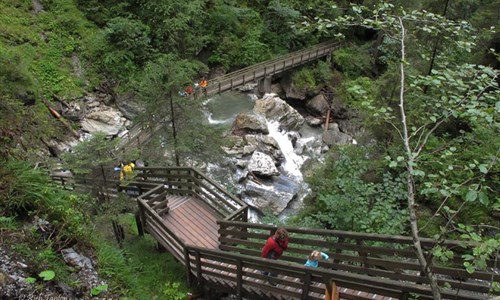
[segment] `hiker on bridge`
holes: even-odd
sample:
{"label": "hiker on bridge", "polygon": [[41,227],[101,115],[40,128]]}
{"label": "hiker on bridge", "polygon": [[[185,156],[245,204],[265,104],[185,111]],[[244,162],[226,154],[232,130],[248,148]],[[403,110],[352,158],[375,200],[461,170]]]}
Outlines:
{"label": "hiker on bridge", "polygon": [[[289,239],[289,235],[286,229],[280,227],[276,231],[276,233],[268,238],[262,250],[261,256],[262,258],[275,259],[275,260],[280,258],[284,250],[286,250],[288,246]],[[271,276],[276,278],[276,274],[271,273],[266,271],[262,271],[262,274]]]}
{"label": "hiker on bridge", "polygon": [[135,166],[134,162],[130,161],[132,162],[130,162],[122,167],[121,169],[120,176],[120,182],[122,182],[125,180],[131,180],[133,177],[133,173]]}
{"label": "hiker on bridge", "polygon": [[206,97],[207,95],[207,89],[208,83],[204,76],[200,81],[199,85],[202,90],[202,91]]}
{"label": "hiker on bridge", "polygon": [[318,267],[319,264],[319,260],[324,259],[324,260],[328,260],[329,258],[329,256],[325,253],[315,250],[309,255],[309,256],[304,266],[311,267]]}
{"label": "hiker on bridge", "polygon": [[185,92],[188,96],[192,94],[194,90],[193,89],[192,85],[188,85],[185,89]]}

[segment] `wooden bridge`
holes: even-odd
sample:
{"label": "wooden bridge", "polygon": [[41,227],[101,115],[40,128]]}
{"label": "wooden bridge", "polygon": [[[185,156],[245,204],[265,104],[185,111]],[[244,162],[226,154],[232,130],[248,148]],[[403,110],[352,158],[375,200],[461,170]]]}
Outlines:
{"label": "wooden bridge", "polygon": [[[232,90],[251,82],[258,82],[260,92],[270,92],[270,87],[272,76],[279,74],[283,72],[329,55],[341,46],[339,42],[329,41],[305,49],[294,52],[232,72],[213,79],[208,80],[208,85],[206,89],[206,96],[210,96]],[[127,134],[122,139],[117,147],[120,152],[129,149],[133,149],[140,145],[148,142],[154,134],[161,126],[160,122],[158,122],[146,128],[143,124],[138,124],[132,127]]]}
{"label": "wooden bridge", "polygon": [[[139,207],[140,231],[149,233],[180,262],[185,266],[188,284],[205,292],[205,297],[211,296],[215,299],[223,292],[235,295],[239,299],[335,299],[335,291],[341,299],[407,299],[411,296],[421,299],[433,299],[427,278],[421,275],[410,237],[327,230],[286,227],[290,234],[289,246],[280,261],[260,258],[260,251],[265,241],[277,228],[272,225],[247,223],[248,205],[229,193],[222,187],[194,168],[137,168],[136,178],[123,187],[142,194],[136,199]],[[432,260],[431,249],[438,244],[434,239],[421,239],[433,271],[438,277],[444,299],[477,300],[484,299],[500,293],[490,291],[492,281],[500,282],[500,276],[496,272],[498,258],[488,261],[489,271],[476,271],[469,275],[457,257],[443,263]],[[90,179],[54,176],[54,180],[71,189],[77,188],[86,189],[98,186],[107,193],[115,195],[118,181],[107,178]],[[329,254],[333,260],[320,262],[320,268],[311,268],[302,266],[311,250],[319,250]],[[473,245],[465,245],[457,241],[448,240],[439,242],[440,246],[462,254],[470,253]],[[274,277],[264,276],[260,271],[267,271],[278,275]],[[324,297],[327,290],[328,298]]]}

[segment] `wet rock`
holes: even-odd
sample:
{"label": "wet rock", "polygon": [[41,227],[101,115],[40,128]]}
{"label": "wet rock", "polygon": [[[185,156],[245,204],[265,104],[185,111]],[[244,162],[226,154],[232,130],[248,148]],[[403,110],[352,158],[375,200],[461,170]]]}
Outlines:
{"label": "wet rock", "polygon": [[240,113],[236,117],[232,127],[232,133],[237,135],[241,135],[255,133],[261,133],[268,134],[269,132],[265,118],[259,115],[251,114]]}
{"label": "wet rock", "polygon": [[289,139],[290,140],[293,147],[295,148],[298,140],[301,137],[299,132],[293,131],[292,132],[288,132],[287,135]]}
{"label": "wet rock", "polygon": [[82,129],[87,132],[93,133],[98,132],[102,132],[109,136],[113,136],[117,134],[123,127],[124,123],[121,115],[118,111],[110,110],[104,111],[96,111],[85,116],[81,123]]}
{"label": "wet rock", "polygon": [[297,130],[304,124],[304,119],[298,111],[297,111],[283,100],[273,94],[267,94],[261,99],[256,101],[254,108],[254,112],[264,115],[268,120],[274,120],[278,121],[283,129],[288,130]]}
{"label": "wet rock", "polygon": [[253,153],[253,154],[247,167],[248,171],[258,176],[266,177],[275,176],[280,174],[274,163],[273,159],[268,155],[257,151]]}
{"label": "wet rock", "polygon": [[273,180],[258,182],[252,180],[248,180],[245,186],[245,189],[242,197],[244,201],[262,211],[270,210],[275,215],[280,214],[288,205],[291,200],[295,197],[298,190],[296,184],[281,177],[274,177]]}
{"label": "wet rock", "polygon": [[324,95],[320,93],[311,99],[306,102],[306,107],[307,111],[313,115],[321,116],[326,115],[329,109],[329,104],[327,100]]}
{"label": "wet rock", "polygon": [[235,182],[240,183],[242,183],[247,177],[249,172],[245,169],[238,168],[235,172],[234,176]]}
{"label": "wet rock", "polygon": [[333,123],[327,131],[323,133],[322,139],[325,144],[329,146],[338,145],[343,145],[352,143],[353,138],[350,135],[340,132],[339,127],[337,123]]}

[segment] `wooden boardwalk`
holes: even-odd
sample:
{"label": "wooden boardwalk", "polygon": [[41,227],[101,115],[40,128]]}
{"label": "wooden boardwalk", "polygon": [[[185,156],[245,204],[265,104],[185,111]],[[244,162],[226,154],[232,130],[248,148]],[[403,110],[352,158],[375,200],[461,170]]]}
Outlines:
{"label": "wooden boardwalk", "polygon": [[[206,292],[207,299],[217,299],[222,292],[235,295],[237,299],[324,299],[326,290],[338,292],[341,299],[354,300],[374,299],[378,300],[407,299],[412,294],[421,299],[432,299],[432,292],[427,278],[420,276],[420,265],[416,261],[412,237],[319,229],[287,227],[290,237],[288,248],[279,260],[262,259],[260,255],[264,241],[275,232],[277,226],[247,222],[248,207],[244,202],[228,193],[225,189],[195,168],[183,167],[167,168],[136,168],[136,178],[123,188],[141,195],[136,199],[139,207],[138,222],[139,232],[149,233],[180,262],[185,265],[188,284]],[[487,262],[488,269],[467,273],[460,258],[450,259],[445,265],[433,260],[433,272],[437,275],[443,299],[468,300],[483,300],[500,293],[490,290],[492,282],[500,282],[497,265],[500,256],[492,256]],[[117,192],[117,182],[109,179],[53,176],[54,181],[66,188],[94,190],[110,195]],[[332,259],[320,262],[320,268],[303,267],[306,256],[313,250],[319,250],[328,253]],[[453,240],[439,241],[440,246],[465,254],[473,252],[475,245]],[[429,238],[422,238],[421,243],[429,258],[437,241]],[[276,278],[263,275],[261,270],[277,274]]]}
{"label": "wooden boardwalk", "polygon": [[186,245],[191,245],[211,249],[218,249],[219,245],[218,238],[218,223],[217,225],[218,214],[201,200],[194,197],[186,196],[169,196],[168,199],[170,209],[168,213],[162,216],[166,226],[170,228],[180,239],[184,241]]}

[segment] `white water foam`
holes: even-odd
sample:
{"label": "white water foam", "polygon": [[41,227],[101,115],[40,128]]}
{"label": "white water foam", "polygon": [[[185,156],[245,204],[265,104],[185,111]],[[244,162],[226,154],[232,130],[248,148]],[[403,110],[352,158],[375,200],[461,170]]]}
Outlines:
{"label": "white water foam", "polygon": [[286,175],[294,178],[300,181],[304,180],[300,169],[306,159],[306,157],[298,155],[294,152],[294,148],[291,141],[287,135],[287,131],[279,131],[280,123],[276,121],[268,121],[269,136],[274,138],[278,144],[282,152],[285,159],[282,165],[283,170],[286,172]]}

